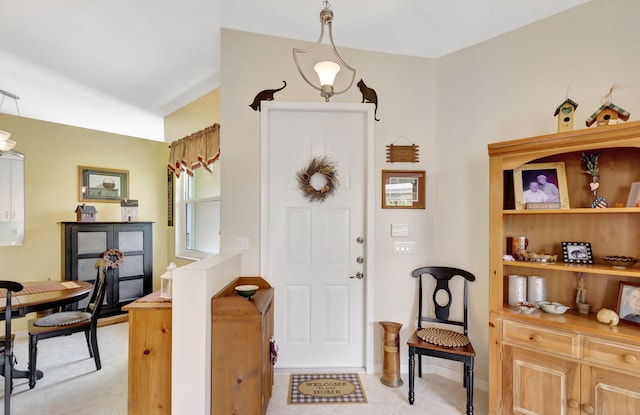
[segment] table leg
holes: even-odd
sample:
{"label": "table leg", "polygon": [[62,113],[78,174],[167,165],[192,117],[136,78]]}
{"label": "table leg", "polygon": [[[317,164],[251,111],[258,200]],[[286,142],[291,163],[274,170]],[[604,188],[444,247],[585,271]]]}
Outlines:
{"label": "table leg", "polygon": [[[14,368],[12,370],[12,377],[15,379],[22,378],[29,379],[29,371],[27,370],[21,370]],[[43,378],[43,372],[40,370],[36,370],[36,380],[39,380]],[[29,384],[31,390],[35,387],[35,382],[33,385]]]}

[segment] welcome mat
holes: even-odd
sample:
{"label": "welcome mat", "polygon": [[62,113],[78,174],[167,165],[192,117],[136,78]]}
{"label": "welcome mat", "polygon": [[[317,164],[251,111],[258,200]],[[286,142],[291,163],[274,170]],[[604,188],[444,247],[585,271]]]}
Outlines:
{"label": "welcome mat", "polygon": [[290,374],[288,404],[324,404],[328,403],[332,404],[345,403],[367,403],[367,399],[358,374],[354,373],[341,373],[337,374]]}

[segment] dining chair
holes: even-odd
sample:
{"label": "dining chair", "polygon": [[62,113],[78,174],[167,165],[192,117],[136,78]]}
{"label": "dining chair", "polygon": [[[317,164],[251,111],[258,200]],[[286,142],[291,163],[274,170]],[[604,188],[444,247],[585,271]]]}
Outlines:
{"label": "dining chair", "polygon": [[[419,279],[418,288],[418,328],[408,340],[409,354],[409,403],[413,405],[415,398],[414,386],[415,382],[415,355],[418,354],[418,375],[422,378],[422,356],[428,356],[462,362],[464,367],[463,380],[467,398],[466,411],[467,415],[473,415],[473,375],[475,351],[467,336],[468,332],[467,305],[468,283],[475,280],[475,276],[469,272],[458,268],[433,266],[418,268],[412,272],[412,277]],[[463,291],[454,303],[450,285],[452,279],[457,276],[463,278]],[[424,308],[423,303],[423,290],[432,294],[432,307]],[[450,317],[452,304],[455,315],[460,317]],[[436,281],[423,281],[430,276]]]}
{"label": "dining chair", "polygon": [[0,338],[0,354],[2,354],[2,375],[5,379],[4,386],[4,415],[10,415],[10,398],[13,387],[13,365],[14,361],[13,346],[13,335],[11,327],[12,307],[12,293],[23,290],[23,285],[17,282],[12,281],[0,280],[0,289],[6,289],[6,301],[4,318],[5,322],[5,336]]}
{"label": "dining chair", "polygon": [[106,271],[103,260],[96,262],[97,275],[89,301],[84,310],[57,312],[42,318],[30,320],[28,325],[29,345],[29,388],[34,389],[36,382],[37,356],[38,341],[49,338],[68,335],[84,331],[90,356],[94,358],[96,370],[100,370],[101,366],[97,338],[97,324],[101,307],[103,303],[106,290]]}

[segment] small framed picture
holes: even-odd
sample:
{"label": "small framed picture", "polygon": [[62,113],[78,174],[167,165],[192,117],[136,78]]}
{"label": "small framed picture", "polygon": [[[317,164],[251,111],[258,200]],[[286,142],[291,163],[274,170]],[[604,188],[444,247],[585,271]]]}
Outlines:
{"label": "small framed picture", "polygon": [[404,170],[400,171],[382,170],[382,208],[425,209],[425,184],[426,174],[425,170],[415,171]]}
{"label": "small framed picture", "polygon": [[640,325],[640,283],[620,282],[619,284],[617,306],[616,312],[618,313],[620,319],[631,324]]}
{"label": "small framed picture", "polygon": [[593,264],[594,262],[591,245],[589,242],[561,242],[563,255],[563,259],[565,263]]}
{"label": "small framed picture", "polygon": [[633,182],[631,185],[626,207],[640,207],[640,182]]}
{"label": "small framed picture", "polygon": [[569,204],[568,189],[566,179],[565,164],[562,162],[552,162],[548,163],[537,163],[525,164],[515,168],[513,172],[514,182],[515,205],[516,210],[531,209],[567,209],[571,206]]}

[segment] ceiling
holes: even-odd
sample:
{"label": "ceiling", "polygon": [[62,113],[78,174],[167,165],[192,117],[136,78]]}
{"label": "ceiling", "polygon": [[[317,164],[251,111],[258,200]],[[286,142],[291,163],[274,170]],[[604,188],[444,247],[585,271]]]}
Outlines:
{"label": "ceiling", "polygon": [[[320,34],[319,13],[323,6],[320,0],[45,0],[0,0],[0,89],[19,95],[18,106],[21,116],[156,140],[163,140],[163,117],[219,86],[220,27],[315,42]],[[584,3],[590,0],[399,0],[334,0],[331,4],[334,14],[334,40],[338,46],[422,57],[437,58]],[[17,115],[15,100],[6,97],[0,103],[0,112]]]}

